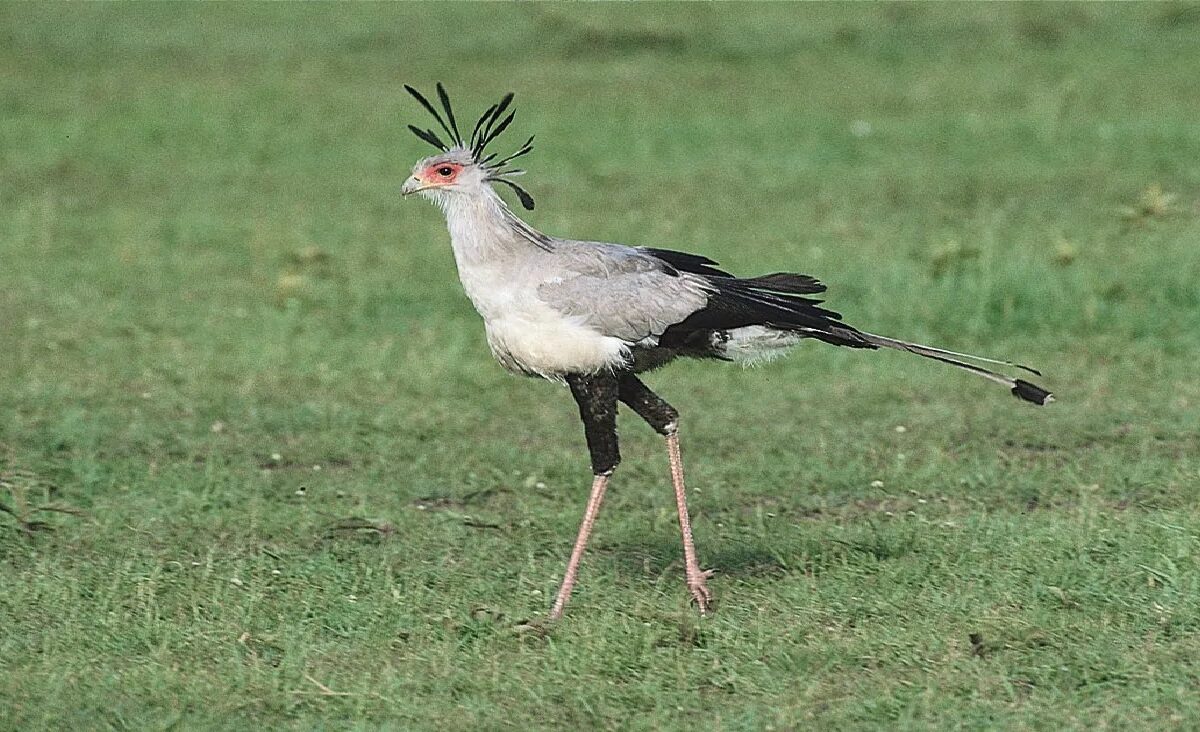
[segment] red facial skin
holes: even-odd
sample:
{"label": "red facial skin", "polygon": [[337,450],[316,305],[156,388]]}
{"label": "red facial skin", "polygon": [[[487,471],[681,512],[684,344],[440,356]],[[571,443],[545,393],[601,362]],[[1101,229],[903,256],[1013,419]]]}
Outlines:
{"label": "red facial skin", "polygon": [[458,164],[447,162],[427,167],[423,172],[422,176],[425,182],[434,185],[450,184],[454,182],[464,166]]}

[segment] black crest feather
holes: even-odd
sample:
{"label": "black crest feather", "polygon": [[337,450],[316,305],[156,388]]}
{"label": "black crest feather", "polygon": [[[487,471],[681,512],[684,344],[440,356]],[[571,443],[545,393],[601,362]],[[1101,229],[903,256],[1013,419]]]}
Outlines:
{"label": "black crest feather", "polygon": [[443,151],[448,149],[446,145],[434,134],[432,130],[422,130],[410,124],[408,128],[418,137]]}
{"label": "black crest feather", "polygon": [[493,104],[483,113],[476,123],[470,139],[470,147],[473,151],[476,146],[482,127],[485,122],[496,108],[497,105]]}
{"label": "black crest feather", "polygon": [[483,115],[480,119],[482,128],[477,139],[473,140],[472,151],[477,161],[481,156],[487,144],[496,138],[503,129],[510,122],[515,113],[511,114],[507,121],[502,125],[500,130],[493,131],[494,124],[507,109],[514,97],[514,92],[509,92],[502,98],[500,102]]}
{"label": "black crest feather", "polygon": [[[532,135],[517,151],[503,158],[495,163],[493,167],[500,167],[515,159],[524,155],[532,151],[532,143],[534,138]],[[494,157],[489,154],[489,158]]]}
{"label": "black crest feather", "polygon": [[[514,191],[525,209],[533,211],[534,203],[532,196],[523,188],[507,177],[522,174],[522,170],[504,168],[508,163],[531,152],[533,148],[533,136],[529,137],[516,151],[502,158],[496,153],[485,153],[486,148],[510,127],[515,118],[515,111],[509,110],[515,95],[511,92],[506,94],[496,103],[488,107],[475,123],[469,141],[465,145],[447,93],[441,81],[436,83],[436,93],[445,117],[422,93],[406,83],[404,87],[434,119],[453,145],[459,147],[468,147],[475,162],[487,171],[487,180],[502,183]],[[409,129],[419,138],[444,152],[452,148],[432,129],[424,129],[408,124]]]}
{"label": "black crest feather", "polygon": [[456,123],[448,96],[441,82],[437,82],[436,89],[450,125],[454,142],[458,145],[462,145],[462,139]]}
{"label": "black crest feather", "polygon": [[430,102],[419,92],[414,88],[406,84],[404,87],[435,119],[451,140],[457,141],[457,136]]}
{"label": "black crest feather", "polygon": [[502,122],[493,129],[488,132],[487,136],[480,141],[477,154],[482,153],[485,147],[499,136],[511,123],[515,117],[515,112],[511,112]]}
{"label": "black crest feather", "polygon": [[507,185],[515,192],[520,200],[523,207],[527,210],[534,210],[535,205],[532,196],[520,186],[512,181],[504,178],[497,177],[487,179]]}

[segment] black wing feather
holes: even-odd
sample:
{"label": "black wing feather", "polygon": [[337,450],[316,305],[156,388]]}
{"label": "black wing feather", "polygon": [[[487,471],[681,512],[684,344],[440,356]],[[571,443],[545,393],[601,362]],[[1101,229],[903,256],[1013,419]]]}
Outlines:
{"label": "black wing feather", "polygon": [[695,332],[725,330],[754,325],[761,325],[801,332],[808,336],[837,345],[873,349],[878,347],[863,339],[853,327],[843,324],[839,313],[820,306],[821,300],[798,296],[823,292],[825,286],[811,276],[789,273],[776,273],[753,278],[738,278],[716,266],[717,262],[701,255],[662,249],[642,248],[642,250],[677,270],[704,277],[713,289],[706,306],[664,331],[659,343],[668,346],[693,341]]}
{"label": "black wing feather", "polygon": [[755,287],[776,292],[795,294],[814,294],[824,292],[827,288],[816,278],[806,275],[791,273],[774,273],[745,280]]}
{"label": "black wing feather", "polygon": [[641,251],[647,253],[681,271],[708,277],[718,277],[733,278],[733,275],[714,266],[718,263],[705,256],[671,250],[643,247],[639,247]]}

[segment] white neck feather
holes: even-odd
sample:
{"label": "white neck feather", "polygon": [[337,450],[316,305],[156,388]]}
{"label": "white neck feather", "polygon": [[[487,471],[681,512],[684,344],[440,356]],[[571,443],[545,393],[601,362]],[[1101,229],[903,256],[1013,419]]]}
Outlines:
{"label": "white neck feather", "polygon": [[519,227],[524,226],[503,201],[488,185],[481,185],[478,193],[466,194],[442,194],[437,197],[437,203],[444,211],[455,257],[460,270],[465,266],[496,261],[507,256],[518,256],[537,247],[521,234]]}

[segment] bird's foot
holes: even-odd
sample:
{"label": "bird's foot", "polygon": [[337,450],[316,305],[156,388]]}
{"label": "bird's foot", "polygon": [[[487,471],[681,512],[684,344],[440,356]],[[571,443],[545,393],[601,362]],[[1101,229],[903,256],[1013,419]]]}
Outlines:
{"label": "bird's foot", "polygon": [[712,613],[714,606],[713,595],[706,585],[706,580],[713,575],[714,570],[702,570],[697,568],[687,572],[687,584],[692,596],[692,600],[702,616],[707,616]]}

